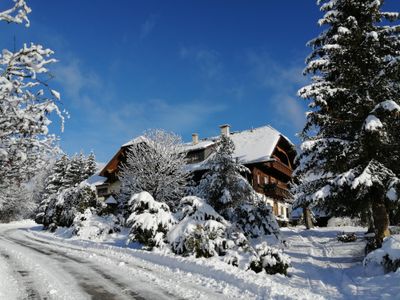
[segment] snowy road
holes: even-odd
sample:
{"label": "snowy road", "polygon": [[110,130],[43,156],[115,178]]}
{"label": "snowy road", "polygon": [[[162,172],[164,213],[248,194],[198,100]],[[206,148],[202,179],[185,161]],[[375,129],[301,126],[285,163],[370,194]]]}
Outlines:
{"label": "snowy road", "polygon": [[22,230],[9,229],[0,231],[0,254],[7,269],[12,270],[11,276],[16,286],[15,292],[17,297],[32,299],[59,298],[68,299],[87,299],[91,297],[95,299],[163,299],[180,298],[148,282],[144,282],[139,278],[123,281],[123,277],[118,274],[113,274],[110,269],[86,259],[82,253],[83,249],[74,249],[58,247],[24,235]]}
{"label": "snowy road", "polygon": [[[171,274],[162,271],[153,265],[147,266],[142,262],[131,259],[102,250],[97,251],[76,246],[48,241],[38,238],[23,229],[2,225],[0,231],[0,299],[108,299],[191,299],[195,298],[206,299],[219,299],[230,298],[234,295],[223,295],[223,290],[218,290],[219,286],[213,289],[206,279],[194,276],[186,281],[178,272]],[[232,291],[236,290],[233,286]]]}
{"label": "snowy road", "polygon": [[366,274],[362,266],[363,249],[364,243],[362,239],[352,243],[341,243],[336,240],[336,234],[343,230],[362,233],[363,228],[318,228],[308,231],[298,227],[282,229],[282,234],[288,245],[286,251],[291,257],[293,266],[289,270],[289,276],[260,274],[242,270],[217,260],[186,258],[167,254],[144,251],[116,246],[115,242],[110,244],[66,238],[42,231],[31,220],[12,224],[0,224],[0,300],[29,299],[166,299],[310,299],[400,299],[400,272],[373,276]]}

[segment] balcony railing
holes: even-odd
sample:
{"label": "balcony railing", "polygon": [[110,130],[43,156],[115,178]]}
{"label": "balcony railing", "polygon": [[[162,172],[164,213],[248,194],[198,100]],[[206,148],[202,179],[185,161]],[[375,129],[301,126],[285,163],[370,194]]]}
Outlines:
{"label": "balcony railing", "polygon": [[273,168],[286,175],[290,177],[292,176],[293,171],[292,169],[281,162],[277,160],[272,161],[268,162],[267,161],[266,165],[271,168]]}
{"label": "balcony railing", "polygon": [[266,184],[264,187],[264,191],[265,195],[273,198],[284,199],[289,199],[292,197],[291,196],[290,192],[289,192],[286,184],[280,183],[269,183],[271,184]]}

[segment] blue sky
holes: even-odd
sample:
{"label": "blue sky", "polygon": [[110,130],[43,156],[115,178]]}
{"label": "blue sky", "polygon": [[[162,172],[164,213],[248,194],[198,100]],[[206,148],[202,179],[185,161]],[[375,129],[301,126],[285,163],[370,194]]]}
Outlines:
{"label": "blue sky", "polygon": [[[295,96],[297,89],[308,82],[302,75],[305,57],[311,52],[304,44],[322,30],[315,24],[322,15],[313,0],[262,1],[226,0],[135,1],[125,0],[108,1],[104,0],[70,0],[66,1],[32,0],[27,2],[32,9],[30,28],[12,25],[2,25],[2,37],[0,44],[2,48],[13,48],[15,35],[17,48],[24,42],[40,43],[54,50],[59,61],[51,70],[56,77],[51,84],[62,93],[62,108],[69,111],[70,116],[61,135],[61,146],[68,153],[95,151],[98,160],[104,162],[111,158],[120,145],[149,128],[163,128],[181,134],[184,140],[189,141],[193,132],[197,132],[202,137],[219,134],[219,124],[229,123],[234,131],[270,124],[296,142],[295,134],[302,129],[306,104]],[[387,8],[399,11],[400,5],[397,0],[387,0]],[[57,131],[60,123],[56,119],[51,129]]]}

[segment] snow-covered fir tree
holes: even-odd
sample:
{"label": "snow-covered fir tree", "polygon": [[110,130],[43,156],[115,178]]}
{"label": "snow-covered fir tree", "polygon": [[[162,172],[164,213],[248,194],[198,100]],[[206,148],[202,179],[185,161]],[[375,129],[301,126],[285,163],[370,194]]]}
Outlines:
{"label": "snow-covered fir tree", "polygon": [[[10,196],[10,191],[18,191],[18,187],[30,180],[44,165],[45,161],[57,150],[55,146],[56,138],[48,132],[48,127],[51,122],[48,116],[54,111],[64,120],[56,104],[60,97],[58,92],[50,88],[47,82],[50,76],[47,66],[57,61],[52,56],[54,51],[32,43],[24,46],[15,52],[3,48],[0,58],[0,180],[0,193]],[[23,0],[14,1],[14,7],[0,13],[0,20],[10,23],[25,23],[29,27],[29,21],[27,16],[31,11]]]}
{"label": "snow-covered fir tree", "polygon": [[[94,156],[92,153],[92,158],[86,157],[81,153],[70,158],[64,154],[55,162],[46,182],[41,202],[37,210],[35,221],[40,224],[44,224],[46,228],[54,222],[53,227],[63,223],[66,226],[70,226],[77,211],[83,213],[84,209],[90,207],[91,203],[97,203],[94,201],[95,193],[86,185],[81,183],[94,173],[89,167]],[[72,210],[68,217],[63,210]],[[58,220],[57,222],[53,220]]]}
{"label": "snow-covered fir tree", "polygon": [[182,150],[182,142],[180,137],[175,134],[157,129],[146,131],[143,136],[133,140],[126,157],[126,161],[122,166],[120,173],[118,175],[122,185],[121,190],[121,197],[123,201],[128,201],[133,194],[145,191],[151,194],[154,199],[159,202],[165,202],[173,210],[183,196],[186,188],[188,176],[184,169],[185,163],[185,154]]}
{"label": "snow-covered fir tree", "polygon": [[398,13],[381,12],[383,1],[371,0],[318,0],[324,15],[318,23],[326,28],[319,36],[308,43],[313,49],[307,60],[305,73],[313,75],[311,84],[299,90],[300,97],[310,100],[307,122],[302,133],[303,141],[295,175],[299,183],[293,190],[295,194],[297,206],[320,206],[329,214],[363,217],[375,233],[375,243],[378,248],[388,232],[388,210],[399,202],[400,150],[400,54],[399,25],[390,26],[390,21],[396,21],[400,18]]}
{"label": "snow-covered fir tree", "polygon": [[86,160],[85,167],[85,177],[88,178],[94,174],[96,173],[97,169],[96,159],[95,155],[93,151],[92,150]]}
{"label": "snow-covered fir tree", "polygon": [[209,171],[204,175],[199,184],[196,194],[200,197],[208,200],[215,210],[226,218],[231,219],[230,216],[233,210],[246,201],[251,201],[252,189],[250,185],[244,183],[244,179],[241,173],[249,172],[249,170],[241,164],[236,161],[233,157],[235,147],[232,140],[227,135],[222,135],[216,153],[210,160],[208,164]]}
{"label": "snow-covered fir tree", "polygon": [[256,237],[267,234],[279,234],[279,227],[274,216],[271,209],[254,190],[248,181],[242,176],[250,171],[233,157],[235,148],[234,144],[229,136],[222,135],[216,153],[210,160],[208,164],[209,169],[203,176],[198,186],[194,188],[194,195],[207,200],[210,205],[220,214],[226,219],[241,226],[246,235],[252,237]]}

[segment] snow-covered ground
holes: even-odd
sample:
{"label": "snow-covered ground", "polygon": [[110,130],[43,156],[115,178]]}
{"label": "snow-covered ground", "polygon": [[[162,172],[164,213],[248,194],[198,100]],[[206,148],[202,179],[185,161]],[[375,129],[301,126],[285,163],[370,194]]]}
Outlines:
{"label": "snow-covered ground", "polygon": [[92,299],[132,299],[314,299],[400,299],[400,270],[395,273],[369,275],[362,266],[364,241],[360,240],[350,243],[341,243],[336,240],[336,236],[340,231],[355,232],[361,237],[364,229],[355,227],[327,228],[319,228],[308,231],[301,227],[283,229],[282,233],[288,244],[287,253],[291,256],[293,266],[289,271],[289,276],[259,274],[243,271],[216,260],[185,258],[115,246],[123,244],[117,238],[111,242],[98,242],[64,238],[50,233],[40,231],[40,227],[30,221],[0,225],[0,299]]}

